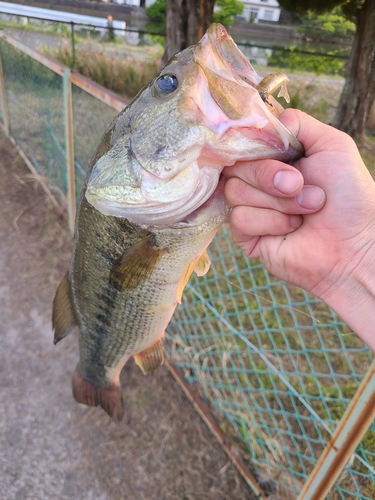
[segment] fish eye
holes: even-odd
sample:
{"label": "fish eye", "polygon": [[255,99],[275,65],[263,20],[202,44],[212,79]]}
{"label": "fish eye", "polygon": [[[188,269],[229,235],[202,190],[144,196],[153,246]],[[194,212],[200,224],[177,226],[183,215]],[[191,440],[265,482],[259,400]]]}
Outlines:
{"label": "fish eye", "polygon": [[157,88],[164,94],[170,94],[176,90],[178,86],[178,81],[176,76],[171,74],[169,75],[164,75],[158,78],[156,82]]}

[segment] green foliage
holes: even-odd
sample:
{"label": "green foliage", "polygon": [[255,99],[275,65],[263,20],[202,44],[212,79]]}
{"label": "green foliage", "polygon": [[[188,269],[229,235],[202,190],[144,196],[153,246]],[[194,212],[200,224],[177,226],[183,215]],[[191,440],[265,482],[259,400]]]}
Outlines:
{"label": "green foliage", "polygon": [[338,7],[342,8],[342,12],[345,17],[350,20],[353,20],[357,13],[362,7],[365,0],[279,0],[278,2],[281,7],[289,11],[294,12],[300,15],[305,15],[309,10],[318,14],[331,11]]}
{"label": "green foliage", "polygon": [[341,7],[336,7],[330,12],[317,15],[312,11],[308,11],[307,14],[302,17],[302,31],[314,31],[318,34],[324,34],[342,37],[352,36],[355,32],[356,28],[355,24],[343,15]]}
{"label": "green foliage", "polygon": [[[146,24],[146,28],[147,32],[152,33],[165,33],[166,29],[166,0],[157,0],[152,4],[146,8],[146,13],[152,21]],[[152,41],[156,44],[158,43],[165,48],[166,42],[165,36],[154,35],[150,35]]]}
{"label": "green foliage", "polygon": [[309,11],[313,11],[317,13],[321,13],[329,11],[345,3],[348,3],[347,0],[279,0],[278,2],[281,7],[292,12],[302,15]]}
{"label": "green foliage", "polygon": [[166,0],[157,0],[152,4],[146,8],[146,13],[153,22],[164,27],[165,30],[166,24]]}
{"label": "green foliage", "polygon": [[[148,84],[158,71],[158,66],[157,62],[152,60],[130,59],[123,60],[122,58],[109,55],[104,51],[100,51],[90,47],[86,48],[77,47],[76,52],[76,61],[75,68],[78,72],[102,85],[107,88],[130,98],[134,97],[144,86]],[[72,61],[72,56],[69,44],[64,44],[55,50],[44,50],[50,55],[66,65],[71,67]]]}
{"label": "green foliage", "polygon": [[242,14],[244,6],[243,2],[236,0],[217,0],[216,5],[220,8],[214,13],[213,18],[214,22],[223,23],[221,24],[228,25],[233,24],[235,16]]}
{"label": "green foliage", "polygon": [[69,26],[67,24],[63,23],[54,23],[47,29],[51,34],[56,35],[61,35],[67,37],[67,38],[71,36],[71,30]]}
{"label": "green foliage", "polygon": [[313,72],[317,74],[331,74],[344,75],[346,60],[341,58],[333,57],[334,55],[333,51],[330,51],[325,55],[310,53],[312,54],[300,53],[293,48],[288,51],[281,49],[274,49],[271,56],[268,59],[268,65],[280,68],[286,68],[290,71],[304,71]]}

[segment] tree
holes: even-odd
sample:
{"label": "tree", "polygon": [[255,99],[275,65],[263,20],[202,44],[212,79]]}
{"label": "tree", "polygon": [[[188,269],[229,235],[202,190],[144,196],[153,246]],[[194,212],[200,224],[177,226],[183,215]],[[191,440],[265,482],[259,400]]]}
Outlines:
{"label": "tree", "polygon": [[215,0],[167,0],[166,5],[167,9],[166,24],[166,50],[161,63],[163,65],[177,52],[197,42],[203,35],[210,24],[212,23]]}
{"label": "tree", "polygon": [[327,12],[338,6],[342,6],[341,10],[349,20],[354,20],[356,27],[353,44],[346,70],[346,79],[334,120],[333,125],[351,135],[356,141],[364,140],[367,119],[371,106],[375,98],[375,0],[279,0],[279,4],[284,8],[302,14],[310,10],[317,13]]}
{"label": "tree", "polygon": [[346,80],[344,88],[341,94],[338,108],[334,120],[333,125],[342,130],[348,133],[356,140],[363,140],[365,136],[365,132],[367,120],[372,104],[375,99],[375,0],[366,0],[361,9],[358,10],[356,18],[357,28],[351,52],[346,71]]}

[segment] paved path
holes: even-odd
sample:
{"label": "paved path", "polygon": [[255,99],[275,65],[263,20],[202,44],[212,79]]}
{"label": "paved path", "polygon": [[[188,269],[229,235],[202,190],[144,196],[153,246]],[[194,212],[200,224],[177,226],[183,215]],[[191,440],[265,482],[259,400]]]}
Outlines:
{"label": "paved path", "polygon": [[52,344],[51,309],[54,292],[68,264],[71,248],[71,239],[65,228],[67,223],[60,218],[9,142],[0,133],[0,474],[0,500],[178,500],[251,500],[253,495],[165,368],[160,368],[153,375],[144,376],[133,363],[126,366],[122,377],[126,410],[124,420],[116,425],[100,408],[89,408],[74,402],[71,392],[71,377],[77,362],[77,338],[73,333],[56,346]]}

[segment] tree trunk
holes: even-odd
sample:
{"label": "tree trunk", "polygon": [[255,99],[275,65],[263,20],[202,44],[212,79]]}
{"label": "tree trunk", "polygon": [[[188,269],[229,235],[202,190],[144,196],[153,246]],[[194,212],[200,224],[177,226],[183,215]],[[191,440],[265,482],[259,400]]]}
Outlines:
{"label": "tree trunk", "polygon": [[166,63],[174,54],[195,43],[201,38],[212,21],[215,0],[167,0],[166,25],[166,32],[167,38],[166,49],[160,65],[164,66]]}
{"label": "tree trunk", "polygon": [[375,98],[375,0],[366,0],[357,16],[357,28],[351,52],[346,71],[346,81],[340,99],[334,120],[333,125],[337,128],[349,134],[356,140],[363,140],[365,135],[365,129],[368,115],[372,104]]}

